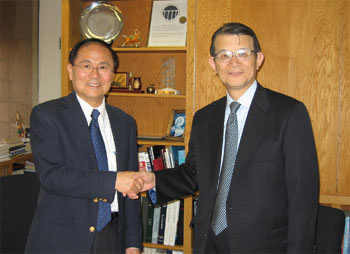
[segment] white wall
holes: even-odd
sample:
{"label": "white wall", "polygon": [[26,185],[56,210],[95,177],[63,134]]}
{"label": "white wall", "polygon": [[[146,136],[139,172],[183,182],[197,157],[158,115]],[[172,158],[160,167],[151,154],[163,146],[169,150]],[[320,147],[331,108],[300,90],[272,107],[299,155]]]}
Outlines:
{"label": "white wall", "polygon": [[60,97],[61,95],[61,51],[59,47],[59,40],[61,36],[61,0],[40,0],[39,11],[39,78],[38,101],[39,103]]}

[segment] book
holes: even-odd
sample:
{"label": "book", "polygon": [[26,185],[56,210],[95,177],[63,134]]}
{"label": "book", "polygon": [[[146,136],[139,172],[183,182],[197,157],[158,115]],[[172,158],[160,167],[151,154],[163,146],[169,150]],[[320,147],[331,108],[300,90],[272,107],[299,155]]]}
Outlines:
{"label": "book", "polygon": [[147,171],[146,159],[145,156],[146,158],[146,153],[144,152],[138,152],[138,163],[139,171]]}
{"label": "book", "polygon": [[179,159],[180,160],[178,161],[180,166],[182,164],[185,163],[185,150],[179,150],[178,153]]}
{"label": "book", "polygon": [[344,211],[345,215],[345,226],[344,230],[343,245],[342,254],[349,254],[350,252],[350,210],[346,210]]}
{"label": "book", "polygon": [[147,152],[149,156],[150,161],[152,170],[153,170],[154,166],[153,167],[153,162],[155,158],[154,156],[153,147],[151,146],[149,147],[147,147]]}
{"label": "book", "polygon": [[170,158],[169,150],[168,148],[164,148],[163,151],[163,159],[165,168],[172,168],[172,166]]}
{"label": "book", "polygon": [[26,152],[26,148],[25,146],[23,147],[18,148],[10,150],[9,151],[9,156],[11,157],[22,154]]}
{"label": "book", "polygon": [[163,244],[164,242],[165,225],[166,219],[167,204],[165,203],[161,205],[160,216],[159,224],[158,237],[158,244]]}
{"label": "book", "polygon": [[158,242],[158,233],[159,227],[160,215],[161,207],[158,205],[154,207],[153,222],[152,240],[151,242],[154,244],[157,244]]}
{"label": "book", "polygon": [[165,222],[164,235],[164,239],[163,244],[166,245],[170,245],[170,235],[171,225],[172,217],[174,216],[173,211],[173,202],[168,202],[167,204],[166,215]]}
{"label": "book", "polygon": [[148,206],[149,201],[148,197],[141,196],[141,211],[142,219],[143,235],[143,239],[144,243],[146,241],[146,237],[147,221]]}
{"label": "book", "polygon": [[154,207],[152,203],[150,202],[148,202],[147,220],[146,231],[146,237],[145,242],[151,243],[152,241],[153,223]]}
{"label": "book", "polygon": [[176,234],[178,221],[179,217],[180,205],[180,200],[179,200],[172,201],[172,205],[171,203],[172,208],[170,212],[171,212],[171,215],[169,219],[170,226],[169,235],[168,245],[173,246],[175,245],[176,239]]}
{"label": "book", "polygon": [[157,158],[153,160],[153,169],[154,171],[161,170],[165,168],[164,165],[163,158]]}
{"label": "book", "polygon": [[176,245],[183,245],[183,239],[184,221],[184,200],[182,199],[180,200],[179,215],[177,225],[176,233],[175,244]]}
{"label": "book", "polygon": [[33,162],[26,160],[24,170],[25,173],[29,173],[36,172],[35,166]]}
{"label": "book", "polygon": [[147,171],[151,172],[152,170],[152,166],[149,155],[146,151],[145,154],[146,167],[146,171]]}
{"label": "book", "polygon": [[[171,154],[172,152],[174,162],[174,166],[176,166],[182,164],[184,161],[184,159],[182,158],[185,153],[185,147],[183,146],[170,146]],[[179,156],[179,151],[180,152],[181,160],[181,164],[179,160],[180,159]]]}

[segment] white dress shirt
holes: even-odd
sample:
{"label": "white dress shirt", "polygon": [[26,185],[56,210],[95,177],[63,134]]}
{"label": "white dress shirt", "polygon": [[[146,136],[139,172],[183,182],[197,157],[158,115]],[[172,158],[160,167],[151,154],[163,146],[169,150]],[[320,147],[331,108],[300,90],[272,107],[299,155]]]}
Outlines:
{"label": "white dress shirt", "polygon": [[[117,169],[116,150],[113,136],[109,119],[108,114],[106,111],[105,102],[105,98],[103,98],[103,102],[97,109],[100,113],[98,120],[100,130],[105,144],[107,156],[108,163],[108,167],[109,171],[114,171],[116,173]],[[77,98],[83,111],[87,121],[88,127],[92,119],[91,115],[94,108],[81,98],[77,94]],[[112,204],[111,203],[111,208],[112,212],[118,212],[118,201],[117,192],[116,190],[114,200]]]}
{"label": "white dress shirt", "polygon": [[[237,102],[241,104],[239,108],[236,113],[237,117],[238,125],[238,139],[237,150],[238,150],[241,138],[248,113],[250,106],[256,90],[257,88],[257,82],[256,79],[253,83],[247,90],[237,101]],[[230,104],[234,101],[229,95],[227,92],[226,98],[227,96],[227,101],[226,105],[225,114],[224,126],[223,135],[223,141],[225,141],[226,124],[230,113],[231,112],[230,108]],[[220,173],[222,167],[224,152],[225,142],[223,142],[222,147],[221,160]]]}

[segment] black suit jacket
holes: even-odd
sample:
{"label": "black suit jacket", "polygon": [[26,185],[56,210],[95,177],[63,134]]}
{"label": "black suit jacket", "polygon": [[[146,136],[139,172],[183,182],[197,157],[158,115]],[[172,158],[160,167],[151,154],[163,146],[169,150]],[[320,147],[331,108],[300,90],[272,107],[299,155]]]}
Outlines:
{"label": "black suit jacket", "polygon": [[[231,252],[240,253],[247,253],[258,252],[264,253],[285,252],[294,252],[298,253],[311,252],[313,248],[319,189],[318,165],[312,129],[307,110],[301,102],[289,97],[264,88],[259,85],[259,83],[250,107],[240,142],[227,203],[228,229]],[[212,214],[220,168],[226,96],[201,109],[194,115],[188,153],[185,164],[173,169],[156,172],[157,201],[162,202],[191,194],[199,189],[199,197],[196,215],[194,219],[194,251],[198,253],[204,253]]]}
{"label": "black suit jacket", "polygon": [[[96,231],[90,232],[91,227],[96,227],[97,219],[98,203],[93,201],[96,198],[107,199],[111,204],[114,200],[115,190],[116,172],[99,172],[86,119],[74,92],[70,95],[41,104],[33,108],[31,116],[31,141],[33,155],[41,186],[37,207],[28,239],[26,251],[32,253],[86,253],[90,251]],[[137,161],[136,126],[134,119],[119,109],[106,104],[106,108],[109,118],[116,148],[118,171],[137,170],[138,166]],[[118,193],[120,235],[123,248],[132,247],[141,247],[142,231],[139,200],[131,200]]]}

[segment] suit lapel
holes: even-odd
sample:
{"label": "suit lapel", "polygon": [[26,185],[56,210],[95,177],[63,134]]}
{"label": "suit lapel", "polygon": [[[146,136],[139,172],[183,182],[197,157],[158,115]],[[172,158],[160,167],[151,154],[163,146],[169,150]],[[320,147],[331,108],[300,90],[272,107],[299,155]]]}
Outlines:
{"label": "suit lapel", "polygon": [[[218,180],[220,170],[221,156],[222,151],[223,133],[224,122],[226,102],[226,96],[219,100],[216,106],[211,113],[209,120],[208,136],[210,145],[209,148],[210,149],[209,153],[210,159],[209,158],[210,165],[209,170],[210,168],[210,179],[214,179]],[[216,189],[214,192],[216,193]]]}
{"label": "suit lapel", "polygon": [[264,134],[268,121],[266,113],[270,106],[267,96],[266,92],[263,87],[258,84],[257,89],[251,104],[246,121],[243,131],[238,151],[235,168],[238,172],[237,173],[245,167],[252,157],[261,139]]}
{"label": "suit lapel", "polygon": [[65,97],[62,102],[62,105],[66,119],[67,125],[71,126],[69,129],[73,132],[77,140],[84,145],[79,146],[84,150],[79,151],[79,154],[84,154],[83,158],[87,158],[86,154],[88,154],[88,158],[91,159],[91,163],[94,169],[98,170],[97,162],[95,158],[95,154],[93,148],[90,136],[90,132],[87,124],[85,116],[77,99],[74,91],[72,93]]}

